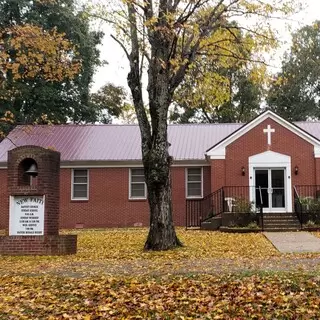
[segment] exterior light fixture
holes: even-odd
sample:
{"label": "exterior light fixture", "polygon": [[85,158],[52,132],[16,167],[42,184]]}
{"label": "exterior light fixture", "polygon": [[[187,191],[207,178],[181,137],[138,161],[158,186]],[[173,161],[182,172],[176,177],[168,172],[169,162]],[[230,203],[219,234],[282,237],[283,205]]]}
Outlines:
{"label": "exterior light fixture", "polygon": [[242,175],[243,176],[245,176],[245,167],[243,165],[241,169]]}
{"label": "exterior light fixture", "polygon": [[298,175],[299,169],[297,165],[296,164],[294,171],[295,175]]}

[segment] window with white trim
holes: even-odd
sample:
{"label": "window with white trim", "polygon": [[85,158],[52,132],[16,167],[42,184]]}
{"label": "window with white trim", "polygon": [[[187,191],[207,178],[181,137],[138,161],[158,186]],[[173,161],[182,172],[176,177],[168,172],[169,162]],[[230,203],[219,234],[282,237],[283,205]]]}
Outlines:
{"label": "window with white trim", "polygon": [[186,171],[186,194],[187,198],[198,198],[203,196],[202,187],[203,183],[202,182],[202,168],[194,167],[196,168],[187,168]]}
{"label": "window with white trim", "polygon": [[73,169],[72,174],[72,200],[88,200],[89,196],[89,180],[88,169]]}
{"label": "window with white trim", "polygon": [[144,173],[144,169],[142,168],[131,168],[130,171],[130,183],[129,198],[132,199],[146,199],[146,187]]}

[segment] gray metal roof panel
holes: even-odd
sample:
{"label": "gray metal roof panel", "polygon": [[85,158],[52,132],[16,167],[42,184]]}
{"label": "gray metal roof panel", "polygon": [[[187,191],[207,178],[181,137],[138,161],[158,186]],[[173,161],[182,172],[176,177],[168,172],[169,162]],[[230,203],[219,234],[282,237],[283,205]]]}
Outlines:
{"label": "gray metal roof panel", "polygon": [[[65,125],[45,126],[37,125],[35,126],[18,126],[9,134],[8,139],[4,139],[0,145],[0,162],[5,162],[7,159],[7,151],[17,146],[28,145],[38,145],[47,148],[52,148],[60,152],[62,161],[75,161],[79,160],[88,161],[99,161],[103,160],[116,161],[141,160],[140,131],[138,125]],[[229,134],[236,130],[241,124],[188,124],[184,125],[170,125],[168,128],[168,138],[171,145],[169,150],[171,155],[177,160],[191,160],[204,159],[205,150],[214,143],[219,141]]]}
{"label": "gray metal roof panel", "polygon": [[[28,145],[38,145],[47,148],[52,148],[60,152],[62,161],[128,161],[141,160],[140,135],[140,131],[138,125],[65,125],[45,126],[38,125],[34,126],[18,126],[9,134],[8,138],[3,140],[0,144],[0,162],[7,162],[7,151],[17,146]],[[175,160],[204,160],[205,151],[241,127],[244,124],[186,124],[182,125],[168,125],[168,139],[171,144],[169,151]],[[320,122],[297,122],[295,124],[312,135],[316,138],[320,139]]]}

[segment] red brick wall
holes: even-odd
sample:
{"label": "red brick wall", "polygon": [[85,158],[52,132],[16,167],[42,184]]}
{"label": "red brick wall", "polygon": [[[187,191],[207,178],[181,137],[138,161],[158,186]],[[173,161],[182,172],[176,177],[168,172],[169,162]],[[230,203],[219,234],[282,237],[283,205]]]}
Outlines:
{"label": "red brick wall", "polygon": [[[316,183],[316,175],[315,166],[314,149],[312,145],[282,126],[270,119],[267,119],[244,135],[233,143],[228,146],[226,150],[226,171],[228,174],[226,177],[226,185],[248,185],[248,159],[250,156],[264,152],[268,150],[267,139],[267,135],[262,131],[269,124],[275,129],[275,133],[272,134],[272,144],[269,150],[291,156],[291,162],[292,170],[291,174],[292,180],[292,185],[300,185],[307,184],[312,185]],[[246,176],[241,176],[241,166],[244,166],[246,171]],[[299,168],[299,174],[295,175],[293,171],[296,164]]]}
{"label": "red brick wall", "polygon": [[0,254],[3,255],[61,255],[75,254],[77,250],[77,235],[51,235],[47,236],[0,236]]}
{"label": "red brick wall", "polygon": [[[172,170],[172,190],[173,204],[174,220],[175,225],[180,226],[184,226],[186,222],[185,219],[186,218],[185,214],[186,210],[185,206],[186,200],[186,182],[185,178],[186,172],[186,167],[173,167]],[[210,176],[211,169],[208,165],[207,167],[203,167],[203,196],[210,194],[211,187],[211,183]]]}
{"label": "red brick wall", "polygon": [[320,185],[320,158],[316,158],[315,161],[316,178],[316,185]]}
{"label": "red brick wall", "polygon": [[[82,223],[85,228],[94,227],[131,227],[135,225],[149,226],[149,208],[147,200],[129,200],[129,168],[89,168],[89,201],[71,200],[71,175],[72,169],[61,169],[60,182],[60,228],[74,228]],[[185,226],[185,210],[186,194],[185,167],[172,167],[173,203],[173,214],[175,226]],[[0,170],[0,200],[2,204],[0,208],[0,228],[5,228],[8,223],[6,219],[9,209],[7,190],[7,170]],[[210,193],[211,186],[210,173],[211,167],[203,167],[204,187],[203,194],[204,196]]]}
{"label": "red brick wall", "polygon": [[82,224],[86,227],[106,227],[132,226],[136,223],[146,225],[148,221],[148,203],[144,200],[129,200],[129,168],[89,168],[89,201],[78,201],[80,200],[71,201],[71,169],[61,169],[60,204],[60,227],[69,228],[74,228],[76,224]]}
{"label": "red brick wall", "polygon": [[[314,159],[314,149],[312,145],[271,119],[267,119],[244,135],[226,147],[226,160],[212,160],[212,184],[213,190],[220,188],[223,182],[227,186],[245,186],[249,185],[248,166],[248,158],[253,155],[268,151],[269,150],[291,156],[291,164],[292,170],[291,174],[292,180],[292,185],[312,185],[320,183],[320,159]],[[272,135],[272,145],[268,149],[267,138],[267,134],[262,131],[266,128],[269,123],[276,131]],[[294,175],[294,169],[297,165],[299,169],[298,175]],[[244,166],[246,174],[243,176],[241,170]],[[316,162],[319,169],[316,171]]]}
{"label": "red brick wall", "polygon": [[226,176],[225,169],[226,167],[225,160],[220,159],[218,160],[212,160],[211,163],[211,188],[212,192],[221,188],[226,185]]}
{"label": "red brick wall", "polygon": [[5,169],[0,169],[0,204],[1,202],[0,209],[0,229],[3,229],[9,225],[9,199],[7,191],[7,170]]}

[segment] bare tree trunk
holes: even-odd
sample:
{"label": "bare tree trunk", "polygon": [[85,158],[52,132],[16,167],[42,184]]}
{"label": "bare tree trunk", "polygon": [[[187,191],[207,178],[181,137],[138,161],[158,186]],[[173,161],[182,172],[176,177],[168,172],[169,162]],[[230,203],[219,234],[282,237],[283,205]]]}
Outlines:
{"label": "bare tree trunk", "polygon": [[148,237],[145,246],[145,250],[167,250],[182,245],[176,235],[173,222],[172,202],[171,181],[170,166],[171,162],[171,158],[168,153],[168,145],[167,141],[158,135],[154,140],[153,145],[149,152],[144,157],[144,163],[149,205],[150,209],[150,227]]}

